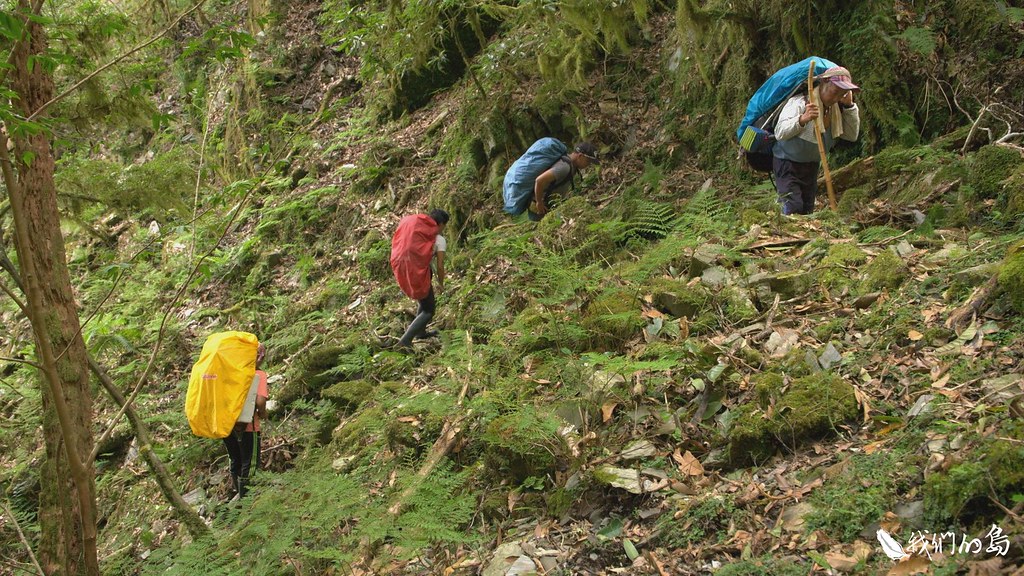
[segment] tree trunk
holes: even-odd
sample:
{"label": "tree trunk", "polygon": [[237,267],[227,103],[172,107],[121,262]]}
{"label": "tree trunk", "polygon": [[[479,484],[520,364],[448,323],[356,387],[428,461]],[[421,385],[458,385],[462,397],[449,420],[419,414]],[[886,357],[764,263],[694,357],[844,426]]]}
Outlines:
{"label": "tree trunk", "polygon": [[[18,263],[25,286],[37,353],[46,378],[42,388],[43,422],[46,457],[41,469],[39,560],[46,574],[79,575],[98,575],[94,470],[88,458],[93,444],[91,429],[92,409],[85,346],[79,332],[79,322],[67,266],[54,185],[54,163],[47,131],[28,130],[8,120],[5,137],[0,142],[0,155],[15,223]],[[21,117],[27,117],[54,96],[53,81],[44,64],[36,59],[47,50],[46,32],[38,22],[28,22],[26,39],[16,43],[9,74],[10,86],[16,95],[12,103]],[[18,0],[19,11],[25,15],[32,9],[28,0]],[[6,135],[14,141],[14,160],[9,155]]]}

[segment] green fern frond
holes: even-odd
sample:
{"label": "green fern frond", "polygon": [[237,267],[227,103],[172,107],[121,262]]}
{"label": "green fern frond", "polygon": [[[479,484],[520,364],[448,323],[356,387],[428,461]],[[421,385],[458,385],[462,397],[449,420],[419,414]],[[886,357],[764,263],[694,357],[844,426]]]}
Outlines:
{"label": "green fern frond", "polygon": [[640,237],[650,240],[658,240],[666,237],[680,224],[680,217],[676,215],[672,205],[640,200],[633,214],[628,220],[623,239],[627,239],[631,236]]}
{"label": "green fern frond", "polygon": [[734,219],[732,215],[731,207],[720,199],[713,188],[705,187],[696,193],[687,205],[679,219],[678,228],[686,237],[702,240],[714,237],[726,237],[734,225]]}

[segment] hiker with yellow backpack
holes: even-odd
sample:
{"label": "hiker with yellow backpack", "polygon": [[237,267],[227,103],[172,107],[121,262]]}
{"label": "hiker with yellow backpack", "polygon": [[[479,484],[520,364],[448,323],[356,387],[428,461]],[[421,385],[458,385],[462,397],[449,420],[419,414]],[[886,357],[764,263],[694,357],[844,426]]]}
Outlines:
{"label": "hiker with yellow backpack", "polygon": [[260,420],[266,417],[266,407],[268,396],[267,373],[259,369],[266,354],[265,346],[259,343],[255,335],[245,332],[230,331],[212,334],[207,338],[199,359],[192,368],[186,400],[185,412],[193,433],[201,437],[222,439],[230,458],[231,492],[237,497],[245,497],[251,477],[259,467],[260,445]]}

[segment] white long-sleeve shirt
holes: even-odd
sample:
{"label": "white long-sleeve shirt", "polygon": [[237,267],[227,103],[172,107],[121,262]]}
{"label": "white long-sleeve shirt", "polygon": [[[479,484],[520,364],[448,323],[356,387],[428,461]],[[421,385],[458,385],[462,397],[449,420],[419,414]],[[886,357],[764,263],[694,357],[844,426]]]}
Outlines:
{"label": "white long-sleeve shirt", "polygon": [[[773,147],[774,156],[796,162],[819,162],[819,154],[815,132],[816,122],[809,122],[802,127],[799,122],[799,118],[806,111],[807,100],[805,95],[798,95],[790,98],[786,103],[776,123],[774,134],[777,140]],[[841,139],[855,142],[858,137],[860,125],[859,109],[856,104],[849,108],[840,108],[843,127]],[[831,150],[835,143],[831,130],[824,130],[823,139],[826,150]]]}

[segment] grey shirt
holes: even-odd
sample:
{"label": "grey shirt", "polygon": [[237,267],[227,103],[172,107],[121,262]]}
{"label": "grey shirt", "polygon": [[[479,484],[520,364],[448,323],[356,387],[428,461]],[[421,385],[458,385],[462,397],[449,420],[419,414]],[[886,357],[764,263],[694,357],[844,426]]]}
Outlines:
{"label": "grey shirt", "polygon": [[553,182],[545,192],[547,194],[561,188],[566,184],[570,182],[572,175],[572,167],[570,162],[564,157],[560,159],[550,168],[555,178]]}

